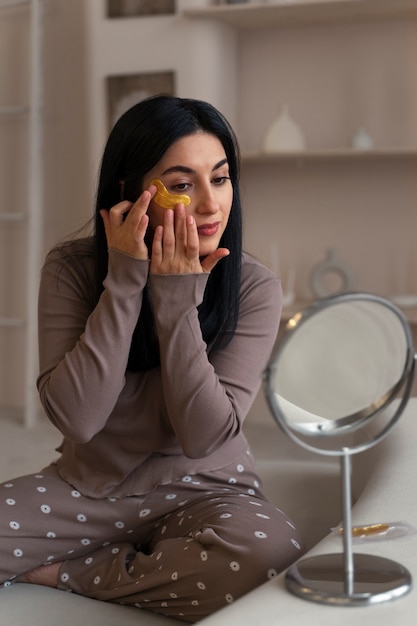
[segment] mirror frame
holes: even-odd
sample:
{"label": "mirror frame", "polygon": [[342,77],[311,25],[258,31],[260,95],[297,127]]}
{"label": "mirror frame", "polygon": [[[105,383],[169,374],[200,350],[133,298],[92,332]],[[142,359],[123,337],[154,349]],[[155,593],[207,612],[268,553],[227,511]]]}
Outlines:
{"label": "mirror frame", "polygon": [[366,450],[384,438],[398,420],[409,399],[414,378],[416,356],[410,326],[405,316],[397,306],[387,299],[367,292],[351,292],[334,295],[320,299],[304,309],[294,314],[286,323],[283,334],[279,335],[264,373],[263,379],[265,396],[274,419],[291,440],[310,451],[330,456],[342,456],[344,448],[334,449],[321,448],[308,443],[296,433],[297,427],[290,427],[286,418],[277,400],[271,384],[279,367],[280,356],[291,339],[295,331],[305,324],[324,309],[346,302],[357,301],[365,301],[374,302],[383,306],[392,311],[398,318],[404,331],[407,347],[407,352],[403,372],[399,381],[380,398],[368,407],[354,414],[335,420],[332,426],[318,433],[304,433],[305,437],[317,438],[343,435],[345,431],[353,432],[359,430],[367,423],[369,419],[379,414],[403,391],[403,395],[392,417],[382,430],[370,440],[350,447],[350,454],[355,454]]}

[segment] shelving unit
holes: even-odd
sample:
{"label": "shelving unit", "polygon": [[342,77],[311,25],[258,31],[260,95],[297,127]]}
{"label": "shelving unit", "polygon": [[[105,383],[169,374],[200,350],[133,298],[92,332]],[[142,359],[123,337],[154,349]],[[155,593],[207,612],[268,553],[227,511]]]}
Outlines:
{"label": "shelving unit", "polygon": [[242,154],[242,162],[246,164],[256,164],[280,162],[297,162],[332,161],[336,162],[363,161],[398,160],[403,160],[410,161],[417,160],[417,149],[388,149],[378,150],[374,149],[366,150],[357,150],[342,149],[338,150],[324,150],[316,151],[308,150],[300,152],[284,152],[273,154],[258,152],[247,152]]}
{"label": "shelving unit", "polygon": [[[369,22],[377,22],[405,20],[417,20],[417,0],[294,0],[288,4],[284,1],[281,3],[247,3],[228,5],[216,5],[203,8],[189,8],[183,11],[185,17],[192,19],[216,21],[222,25],[226,25],[244,36],[245,32],[254,31],[283,30],[292,27],[306,27],[354,24],[363,24]],[[285,153],[273,155],[253,151],[244,153],[241,157],[245,163],[267,163],[285,161],[350,161],[361,160],[374,161],[392,159],[414,160],[417,155],[417,148],[400,148],[388,147],[362,151],[346,149],[307,150],[299,153]]]}
{"label": "shelving unit", "polygon": [[[239,60],[238,109],[238,133],[242,146],[242,180],[247,211],[245,225],[250,250],[267,262],[270,243],[278,238],[280,258],[297,269],[297,301],[306,304],[310,301],[308,278],[311,268],[335,241],[345,259],[358,270],[364,284],[382,295],[400,292],[403,284],[417,287],[417,282],[406,277],[417,257],[413,255],[410,238],[417,221],[417,210],[413,169],[417,163],[416,120],[408,97],[414,97],[416,85],[413,71],[408,62],[411,55],[417,21],[417,0],[293,0],[289,2],[253,2],[185,9],[184,14],[191,24],[198,20],[210,22],[236,38]],[[264,133],[277,114],[271,110],[271,102],[288,104],[307,139],[307,150],[298,152],[263,153],[261,147]],[[355,133],[362,124],[376,141],[372,150],[355,150],[348,148]],[[406,310],[405,315],[415,324],[414,312]],[[394,55],[387,54],[394,43]]]}
{"label": "shelving unit", "polygon": [[328,24],[341,21],[350,22],[417,18],[417,0],[326,0],[306,1],[300,0],[287,4],[258,4],[224,5],[195,9],[189,9],[183,12],[187,17],[202,19],[214,19],[242,30],[250,30],[319,24]]}
{"label": "shelving unit", "polygon": [[[27,61],[29,80],[29,88],[28,103],[11,104],[0,107],[0,117],[24,119],[28,121],[28,137],[25,169],[27,173],[27,203],[24,210],[0,210],[0,228],[4,228],[6,223],[15,222],[17,228],[25,228],[25,249],[20,251],[26,258],[25,277],[13,275],[13,284],[19,288],[24,284],[25,298],[25,310],[20,317],[0,317],[0,332],[7,332],[11,329],[21,329],[24,334],[24,365],[19,373],[24,381],[22,410],[24,424],[29,428],[36,422],[38,411],[38,399],[35,385],[38,367],[37,336],[37,305],[39,274],[41,262],[42,240],[43,168],[42,157],[42,0],[1,0],[0,5],[0,20],[6,11],[25,10],[29,12],[29,57]],[[16,179],[10,183],[24,185],[26,180],[19,180],[18,173],[13,173]],[[6,302],[8,294],[1,299]],[[12,266],[10,272],[17,271]],[[2,358],[9,358],[6,353]]]}

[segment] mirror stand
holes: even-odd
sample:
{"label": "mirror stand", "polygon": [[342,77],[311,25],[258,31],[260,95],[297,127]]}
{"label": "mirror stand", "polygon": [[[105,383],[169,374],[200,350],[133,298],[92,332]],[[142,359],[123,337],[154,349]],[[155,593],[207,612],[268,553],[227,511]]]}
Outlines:
{"label": "mirror stand", "polygon": [[371,554],[353,553],[352,547],[351,458],[353,454],[367,451],[386,437],[400,417],[407,403],[413,382],[416,359],[411,329],[403,313],[389,301],[376,295],[364,293],[348,293],[335,295],[318,301],[290,318],[275,348],[264,374],[266,397],[273,416],[283,431],[292,441],[311,452],[340,458],[341,466],[343,517],[343,552],[303,558],[290,567],[286,574],[286,586],[294,594],[309,601],[336,606],[369,606],[402,597],[413,587],[410,572],[397,562]]}
{"label": "mirror stand", "polygon": [[362,606],[389,601],[402,596],[410,591],[412,584],[411,576],[408,570],[397,562],[379,556],[357,553],[353,555],[352,544],[351,498],[351,451],[347,448],[343,448],[341,458],[341,465],[343,507],[343,552],[320,555],[300,560],[288,569],[286,575],[286,584],[288,589],[297,596],[319,603],[337,606]]}

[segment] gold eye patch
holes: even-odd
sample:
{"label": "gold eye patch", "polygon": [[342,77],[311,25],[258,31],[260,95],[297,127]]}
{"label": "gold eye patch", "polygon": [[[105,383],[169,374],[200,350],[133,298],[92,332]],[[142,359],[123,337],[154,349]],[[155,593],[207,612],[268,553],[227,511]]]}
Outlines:
{"label": "gold eye patch", "polygon": [[150,183],[151,184],[156,186],[157,190],[156,194],[154,195],[153,200],[160,206],[165,209],[169,209],[174,208],[177,204],[181,203],[187,206],[190,204],[191,200],[188,195],[176,194],[171,194],[166,188],[163,183],[160,179],[152,179]]}

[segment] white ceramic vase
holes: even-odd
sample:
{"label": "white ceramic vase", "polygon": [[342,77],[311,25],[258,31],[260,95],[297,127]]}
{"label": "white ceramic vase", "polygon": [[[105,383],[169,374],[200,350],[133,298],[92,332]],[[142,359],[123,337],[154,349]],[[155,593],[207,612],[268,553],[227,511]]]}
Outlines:
{"label": "white ceramic vase", "polygon": [[360,151],[361,150],[370,150],[374,148],[374,143],[372,138],[368,132],[363,128],[361,126],[352,139],[352,149]]}
{"label": "white ceramic vase", "polygon": [[305,150],[306,146],[304,135],[301,129],[293,119],[290,114],[288,105],[285,104],[281,106],[279,114],[268,129],[263,140],[263,151],[267,153],[288,152],[301,151]]}

